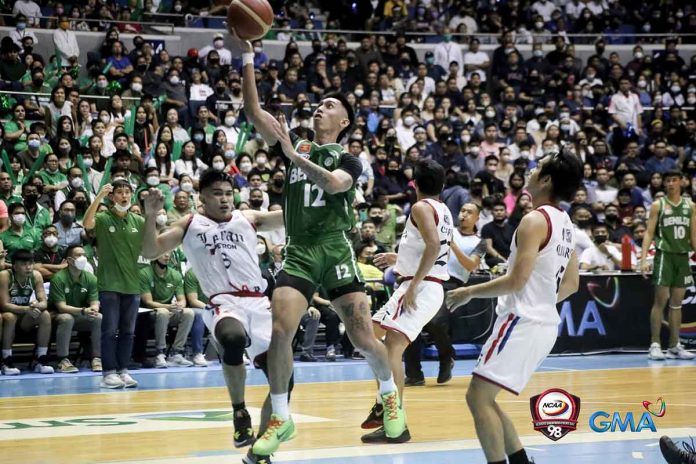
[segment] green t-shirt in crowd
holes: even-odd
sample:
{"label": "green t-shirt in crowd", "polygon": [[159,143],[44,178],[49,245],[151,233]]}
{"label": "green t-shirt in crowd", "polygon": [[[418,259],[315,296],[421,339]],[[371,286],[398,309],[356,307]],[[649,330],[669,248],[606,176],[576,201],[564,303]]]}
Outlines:
{"label": "green t-shirt in crowd", "polygon": [[40,235],[43,230],[44,229],[52,224],[51,218],[51,214],[48,209],[41,206],[42,205],[37,204],[37,209],[35,213],[31,214],[28,209],[25,209],[25,213],[26,217],[25,227],[29,227],[32,228]]}
{"label": "green t-shirt in crowd", "polygon": [[97,250],[98,264],[96,276],[98,280],[100,292],[105,291],[134,295],[140,294],[140,278],[138,270],[137,261],[143,246],[145,226],[145,218],[129,212],[123,217],[119,217],[110,210],[96,214],[94,231],[97,242]]}
{"label": "green t-shirt in crowd", "polygon": [[42,242],[41,237],[41,233],[36,231],[36,229],[24,226],[21,234],[16,233],[12,229],[8,229],[0,234],[0,239],[2,242],[7,253],[7,259],[10,263],[12,259],[12,253],[16,250],[21,249],[25,249],[33,251],[38,249]]}
{"label": "green t-shirt in crowd", "polygon": [[162,277],[158,276],[152,267],[157,265],[155,263],[151,266],[145,267],[140,270],[140,293],[145,294],[150,293],[154,302],[162,304],[170,304],[175,296],[184,296],[184,285],[183,278],[179,272],[168,267]]}
{"label": "green t-shirt in crowd", "polygon": [[201,288],[197,277],[191,268],[185,275],[184,280],[184,286],[185,294],[196,293],[198,300],[206,304],[208,303],[208,298],[203,292]]}
{"label": "green t-shirt in crowd", "polygon": [[51,279],[49,295],[49,305],[55,307],[56,303],[63,302],[70,306],[81,308],[85,307],[89,307],[91,302],[98,301],[98,282],[95,275],[86,271],[82,271],[76,282],[72,277],[68,269],[59,270]]}
{"label": "green t-shirt in crowd", "polygon": [[38,173],[46,185],[56,185],[61,183],[67,181],[67,176],[58,170],[56,172],[52,173],[47,170],[43,169],[38,172]]}

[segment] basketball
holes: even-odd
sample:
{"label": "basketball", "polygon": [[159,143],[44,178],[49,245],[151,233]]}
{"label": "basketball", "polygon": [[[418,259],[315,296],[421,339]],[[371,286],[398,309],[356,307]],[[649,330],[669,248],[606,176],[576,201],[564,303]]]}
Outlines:
{"label": "basketball", "polygon": [[246,40],[254,40],[263,37],[271,27],[273,23],[274,15],[273,10],[267,0],[233,0],[228,7],[227,18],[228,28],[235,31],[240,38]]}

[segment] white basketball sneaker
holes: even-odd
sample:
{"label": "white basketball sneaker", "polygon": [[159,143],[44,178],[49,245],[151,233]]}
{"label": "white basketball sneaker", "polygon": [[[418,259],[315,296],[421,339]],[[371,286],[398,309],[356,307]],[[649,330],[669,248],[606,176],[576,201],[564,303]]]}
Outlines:
{"label": "white basketball sneaker", "polygon": [[693,360],[696,356],[696,355],[686,350],[680,342],[674,347],[668,349],[665,356],[668,359]]}
{"label": "white basketball sneaker", "polygon": [[114,389],[124,388],[125,384],[118,374],[112,373],[103,377],[99,387],[103,388]]}
{"label": "white basketball sneaker", "polygon": [[188,360],[180,353],[176,353],[168,358],[167,363],[167,367],[191,367],[194,363]]}
{"label": "white basketball sneaker", "polygon": [[665,356],[663,352],[659,343],[652,343],[650,347],[648,357],[652,360],[664,360]]}

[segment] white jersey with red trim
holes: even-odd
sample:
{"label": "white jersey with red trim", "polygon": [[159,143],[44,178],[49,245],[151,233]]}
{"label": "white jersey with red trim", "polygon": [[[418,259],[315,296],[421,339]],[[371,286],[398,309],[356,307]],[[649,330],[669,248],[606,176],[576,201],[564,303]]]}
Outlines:
{"label": "white jersey with red trim", "polygon": [[216,294],[238,292],[263,292],[267,286],[267,282],[262,276],[256,252],[257,238],[256,229],[241,211],[234,210],[230,221],[218,223],[200,214],[195,214],[191,217],[183,239],[183,250],[205,294],[210,297]]}
{"label": "white jersey with red trim", "polygon": [[[434,216],[440,242],[440,250],[436,262],[426,276],[442,280],[449,280],[448,263],[450,248],[453,231],[453,221],[448,207],[440,201],[426,199],[422,201],[431,206]],[[416,224],[414,223],[411,215],[406,222],[405,228],[399,243],[397,260],[394,270],[398,275],[405,277],[413,277],[417,271],[421,257],[425,249],[425,242]]]}
{"label": "white jersey with red trim", "polygon": [[[517,292],[502,296],[498,300],[496,312],[503,317],[511,313],[524,318],[544,323],[553,323],[558,324],[560,320],[556,307],[558,290],[572,253],[575,248],[575,235],[573,225],[570,218],[566,212],[556,207],[549,205],[543,205],[535,210],[544,215],[547,223],[547,235],[542,247],[538,253],[534,267],[525,286]],[[513,265],[517,251],[517,230],[513,236],[507,274],[514,272]]]}

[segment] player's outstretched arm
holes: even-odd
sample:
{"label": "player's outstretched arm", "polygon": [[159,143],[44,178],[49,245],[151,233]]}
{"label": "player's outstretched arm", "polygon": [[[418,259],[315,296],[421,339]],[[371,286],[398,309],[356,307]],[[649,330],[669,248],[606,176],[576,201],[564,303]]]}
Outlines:
{"label": "player's outstretched arm", "polygon": [[289,130],[285,117],[282,114],[274,127],[276,138],[280,143],[284,153],[290,160],[302,170],[311,181],[327,193],[332,194],[344,192],[348,190],[352,187],[362,171],[362,165],[357,157],[349,156],[341,158],[341,164],[337,169],[330,171],[297,154],[290,137]]}
{"label": "player's outstretched arm", "polygon": [[539,250],[547,234],[548,225],[542,213],[535,210],[523,217],[517,231],[517,252],[512,266],[506,275],[488,282],[458,289],[448,292],[447,301],[447,306],[452,309],[474,298],[493,298],[521,290],[527,282],[535,265]]}
{"label": "player's outstretched arm", "polygon": [[271,146],[275,145],[277,141],[273,127],[277,122],[273,116],[261,108],[259,101],[255,78],[253,57],[254,53],[251,43],[248,41],[240,39],[234,32],[231,36],[231,42],[242,54],[243,64],[242,75],[243,73],[242,86],[242,90],[245,116],[254,126],[256,130],[260,133],[265,141]]}
{"label": "player's outstretched arm", "polygon": [[263,212],[250,210],[246,210],[242,212],[252,224],[254,224],[258,231],[269,231],[278,229],[284,227],[284,222],[283,211]]}
{"label": "player's outstretched arm", "polygon": [[564,273],[558,292],[557,302],[561,302],[578,291],[579,285],[579,272],[578,259],[575,251],[573,251],[566,270]]}
{"label": "player's outstretched arm", "polygon": [[164,195],[159,189],[153,188],[147,191],[144,198],[145,214],[145,227],[143,247],[141,252],[143,257],[147,259],[155,259],[165,253],[174,249],[179,246],[182,242],[189,219],[190,215],[185,216],[163,232],[159,233],[156,226],[156,218],[159,211],[163,208],[164,202]]}

